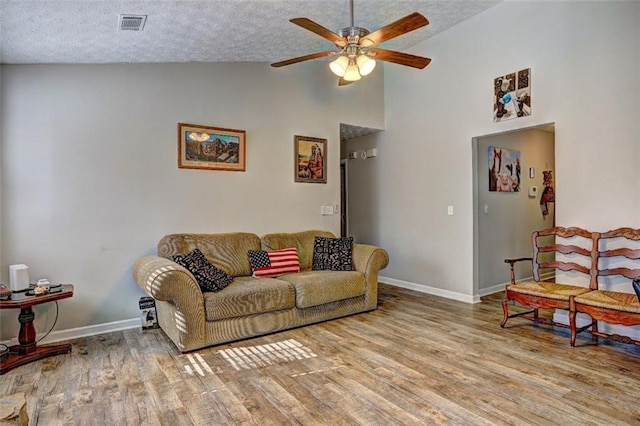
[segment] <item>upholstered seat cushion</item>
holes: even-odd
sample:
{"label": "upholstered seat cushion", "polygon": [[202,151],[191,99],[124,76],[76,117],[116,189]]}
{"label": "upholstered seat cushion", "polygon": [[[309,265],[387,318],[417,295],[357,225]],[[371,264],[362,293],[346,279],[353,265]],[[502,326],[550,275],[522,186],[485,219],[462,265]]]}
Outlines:
{"label": "upholstered seat cushion", "polygon": [[295,308],[295,296],[293,286],[289,283],[278,279],[268,278],[236,277],[229,286],[218,292],[204,292],[206,317],[207,321],[212,321],[264,313],[286,309]]}
{"label": "upholstered seat cushion", "polygon": [[277,279],[289,282],[295,287],[296,297],[296,307],[301,308],[306,308],[364,295],[366,283],[364,273],[357,271],[304,271],[299,273],[283,275]]}
{"label": "upholstered seat cushion", "polygon": [[545,297],[549,299],[562,300],[569,300],[570,296],[575,296],[590,292],[589,288],[570,285],[560,284],[549,282],[524,281],[507,286],[507,290],[515,292],[534,296]]}
{"label": "upholstered seat cushion", "polygon": [[624,312],[635,313],[640,313],[640,304],[636,295],[632,294],[606,291],[598,290],[599,291],[594,291],[578,296],[574,299],[576,303]]}

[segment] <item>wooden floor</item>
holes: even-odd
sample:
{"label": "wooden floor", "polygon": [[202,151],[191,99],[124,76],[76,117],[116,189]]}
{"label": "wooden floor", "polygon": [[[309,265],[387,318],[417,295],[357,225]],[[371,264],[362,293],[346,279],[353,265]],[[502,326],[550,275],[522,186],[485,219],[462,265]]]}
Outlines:
{"label": "wooden floor", "polygon": [[602,341],[598,347],[591,344],[588,334],[578,338],[578,347],[570,348],[568,330],[534,326],[526,320],[513,319],[501,330],[501,295],[490,296],[478,304],[471,305],[381,284],[377,311],[181,355],[160,330],[141,331],[137,329],[74,340],[72,354],[57,356],[17,368],[0,377],[0,395],[25,391],[31,424],[50,425],[207,425],[232,424],[281,425],[429,425],[433,424],[476,425],[496,424],[535,425],[640,424],[640,347]]}

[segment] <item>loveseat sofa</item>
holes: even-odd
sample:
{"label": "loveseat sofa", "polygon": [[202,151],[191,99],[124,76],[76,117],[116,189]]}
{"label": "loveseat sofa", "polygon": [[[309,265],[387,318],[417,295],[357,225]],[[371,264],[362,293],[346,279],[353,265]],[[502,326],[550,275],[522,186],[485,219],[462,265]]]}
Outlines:
{"label": "loveseat sofa", "polygon": [[[334,234],[324,231],[304,231],[295,233],[279,233],[266,235],[261,238],[251,233],[199,234],[174,234],[163,237],[158,243],[156,256],[145,256],[135,263],[133,273],[135,280],[144,291],[155,299],[159,325],[182,353],[205,347],[266,334],[376,309],[378,272],[389,264],[387,252],[379,247],[361,244],[352,244],[352,271],[312,270],[315,238],[334,239]],[[293,247],[297,249],[301,272],[284,274],[275,278],[255,278],[248,257],[249,250],[279,250]],[[233,281],[218,291],[203,291],[190,271],[172,260],[193,251],[197,248],[211,264],[233,277]]]}

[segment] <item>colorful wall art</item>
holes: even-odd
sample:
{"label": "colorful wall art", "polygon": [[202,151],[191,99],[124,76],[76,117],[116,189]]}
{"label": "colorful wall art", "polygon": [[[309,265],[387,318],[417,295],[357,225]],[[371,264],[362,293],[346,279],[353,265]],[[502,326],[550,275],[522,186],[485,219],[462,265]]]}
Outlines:
{"label": "colorful wall art", "polygon": [[531,68],[521,70],[494,79],[493,114],[494,123],[502,121],[531,115]]}
{"label": "colorful wall art", "polygon": [[497,147],[489,146],[488,153],[489,191],[502,192],[519,192],[521,184],[521,172],[520,151],[506,149]]}

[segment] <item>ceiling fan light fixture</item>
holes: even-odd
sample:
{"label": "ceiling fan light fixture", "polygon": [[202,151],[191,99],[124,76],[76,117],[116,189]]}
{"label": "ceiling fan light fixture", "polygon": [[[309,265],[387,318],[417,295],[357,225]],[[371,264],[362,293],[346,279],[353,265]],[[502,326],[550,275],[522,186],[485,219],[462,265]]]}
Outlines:
{"label": "ceiling fan light fixture", "polygon": [[357,81],[361,79],[361,75],[358,68],[357,64],[353,61],[350,61],[348,68],[347,66],[346,72],[343,78],[344,78],[345,81],[353,82],[351,81]]}
{"label": "ceiling fan light fixture", "polygon": [[365,76],[369,75],[374,69],[376,65],[376,61],[372,59],[365,54],[360,54],[357,58],[356,62],[358,66],[360,75]]}
{"label": "ceiling fan light fixture", "polygon": [[349,65],[349,58],[346,56],[339,56],[338,58],[330,63],[330,69],[336,76],[340,77],[344,77],[346,72]]}

